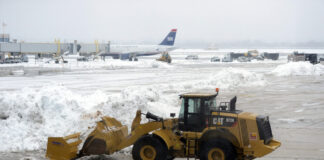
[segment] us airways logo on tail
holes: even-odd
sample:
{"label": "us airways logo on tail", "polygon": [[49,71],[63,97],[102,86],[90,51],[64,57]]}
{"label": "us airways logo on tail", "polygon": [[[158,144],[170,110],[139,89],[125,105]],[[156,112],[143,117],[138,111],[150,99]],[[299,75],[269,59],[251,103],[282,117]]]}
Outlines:
{"label": "us airways logo on tail", "polygon": [[172,29],[162,42],[159,44],[162,45],[173,46],[174,44],[175,39],[176,35],[177,29]]}

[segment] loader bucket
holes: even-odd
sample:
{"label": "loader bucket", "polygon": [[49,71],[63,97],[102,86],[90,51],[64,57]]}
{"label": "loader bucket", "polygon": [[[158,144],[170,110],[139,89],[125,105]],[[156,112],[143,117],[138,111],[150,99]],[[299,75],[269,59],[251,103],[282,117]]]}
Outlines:
{"label": "loader bucket", "polygon": [[69,160],[77,157],[78,147],[78,146],[81,142],[80,137],[80,133],[76,133],[65,137],[49,137],[48,140],[47,146],[46,157],[50,159],[51,160]]}
{"label": "loader bucket", "polygon": [[97,122],[97,125],[95,129],[87,138],[79,154],[83,156],[88,155],[109,154],[111,154],[118,150],[117,146],[125,139],[128,134],[128,130],[127,126],[123,125],[117,120],[113,118],[107,116],[102,118],[102,121]]}

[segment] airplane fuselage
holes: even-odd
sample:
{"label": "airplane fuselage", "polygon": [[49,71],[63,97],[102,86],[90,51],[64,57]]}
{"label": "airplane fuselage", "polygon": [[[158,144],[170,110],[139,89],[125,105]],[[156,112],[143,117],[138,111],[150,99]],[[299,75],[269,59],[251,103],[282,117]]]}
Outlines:
{"label": "airplane fuselage", "polygon": [[147,53],[159,53],[167,51],[174,49],[174,47],[173,46],[157,45],[111,45],[110,48],[110,52],[113,53],[138,53],[142,54]]}

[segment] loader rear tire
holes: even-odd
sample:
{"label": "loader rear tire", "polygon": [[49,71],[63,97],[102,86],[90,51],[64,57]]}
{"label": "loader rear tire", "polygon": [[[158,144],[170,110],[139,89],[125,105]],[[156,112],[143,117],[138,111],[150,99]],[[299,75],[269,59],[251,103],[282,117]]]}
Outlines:
{"label": "loader rear tire", "polygon": [[168,155],[167,148],[159,139],[151,135],[146,135],[136,141],[133,147],[132,154],[134,160],[166,160]]}
{"label": "loader rear tire", "polygon": [[200,159],[203,160],[235,160],[237,157],[236,152],[234,147],[231,143],[226,140],[220,139],[216,140],[212,140],[208,141],[203,144],[202,149],[200,156]]}

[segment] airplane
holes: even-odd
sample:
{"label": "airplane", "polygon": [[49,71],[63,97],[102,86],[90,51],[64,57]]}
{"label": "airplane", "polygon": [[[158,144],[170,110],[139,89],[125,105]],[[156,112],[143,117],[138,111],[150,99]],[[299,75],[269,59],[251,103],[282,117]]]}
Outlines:
{"label": "airplane", "polygon": [[176,36],[177,29],[172,29],[159,45],[110,45],[110,51],[106,53],[101,53],[98,55],[103,57],[107,56],[111,56],[114,59],[128,60],[132,61],[133,60],[137,60],[137,57],[142,56],[147,56],[159,54],[163,52],[170,51],[174,49],[175,49],[174,44]]}

